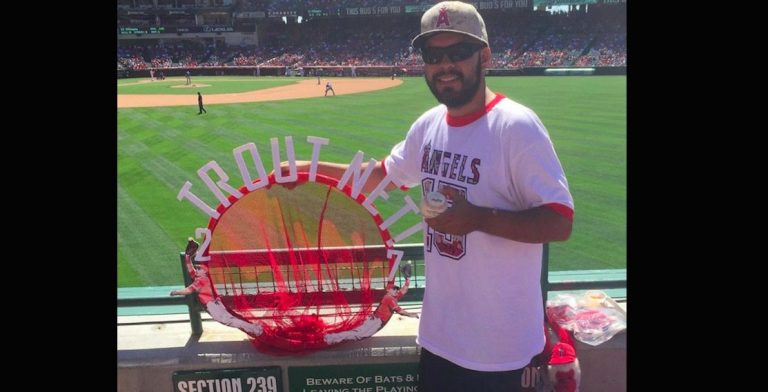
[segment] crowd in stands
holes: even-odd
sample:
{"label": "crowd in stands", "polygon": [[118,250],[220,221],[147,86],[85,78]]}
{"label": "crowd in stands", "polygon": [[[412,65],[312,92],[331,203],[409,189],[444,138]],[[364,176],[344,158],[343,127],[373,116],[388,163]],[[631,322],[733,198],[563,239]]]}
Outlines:
{"label": "crowd in stands", "polygon": [[422,4],[431,6],[437,1],[431,0],[340,0],[309,0],[305,1],[289,0],[274,0],[267,3],[267,11],[281,12],[299,11],[307,9],[319,9],[330,10],[336,8],[369,7],[397,6],[412,5],[418,5]]}
{"label": "crowd in stands", "polygon": [[223,66],[235,57],[237,47],[216,47],[212,45],[206,46],[198,41],[179,41],[170,45],[157,44],[153,45],[131,45],[119,46],[117,51],[118,63],[125,69],[174,68],[172,67],[189,68],[208,66]]}
{"label": "crowd in stands", "polygon": [[273,1],[263,0],[241,0],[237,2],[235,9],[238,11],[265,11],[269,4]]}
{"label": "crowd in stands", "polygon": [[217,0],[157,0],[157,5],[151,0],[117,0],[117,9],[131,9],[135,8],[148,9],[202,8],[221,7],[241,11],[294,11],[308,9],[327,9],[336,8],[361,7],[398,6],[420,4],[432,5],[435,0],[233,0],[229,1]]}
{"label": "crowd in stands", "polygon": [[[392,17],[377,17],[375,24],[368,18],[315,18],[303,24],[284,24],[278,18],[266,19],[262,24],[259,46],[205,45],[198,41],[180,40],[165,45],[136,43],[118,46],[118,68],[131,69],[214,66],[279,66],[283,67],[382,66],[417,66],[422,64],[420,55],[410,47],[410,39],[417,34],[419,27],[419,15]],[[626,66],[626,18],[597,12],[553,15],[542,12],[490,13],[484,18],[491,32],[490,45],[494,54],[492,68],[596,66]],[[351,1],[348,3],[375,4],[379,0]],[[285,0],[268,3],[295,3]],[[307,3],[324,3],[324,0],[315,0]],[[419,3],[416,1],[402,1],[398,3]]]}

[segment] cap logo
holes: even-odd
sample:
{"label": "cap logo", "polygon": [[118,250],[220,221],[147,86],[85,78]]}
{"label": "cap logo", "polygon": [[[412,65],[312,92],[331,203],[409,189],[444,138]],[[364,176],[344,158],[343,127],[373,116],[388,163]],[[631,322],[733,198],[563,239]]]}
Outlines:
{"label": "cap logo", "polygon": [[448,17],[447,8],[443,7],[439,11],[437,22],[435,27],[438,28],[443,24],[447,25],[445,26],[450,26],[449,18]]}

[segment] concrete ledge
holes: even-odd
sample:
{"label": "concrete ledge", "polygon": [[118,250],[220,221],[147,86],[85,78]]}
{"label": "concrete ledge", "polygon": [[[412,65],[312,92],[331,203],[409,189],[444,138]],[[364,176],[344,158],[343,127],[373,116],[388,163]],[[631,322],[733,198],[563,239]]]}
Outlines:
{"label": "concrete ledge", "polygon": [[[344,343],[329,349],[301,355],[289,355],[275,356],[257,351],[244,333],[211,320],[204,312],[204,333],[198,337],[192,336],[189,320],[185,315],[161,316],[121,316],[118,321],[118,392],[167,392],[172,389],[172,374],[181,370],[224,369],[247,367],[281,366],[284,385],[284,391],[288,391],[288,367],[302,366],[380,364],[389,363],[418,363],[419,347],[414,343],[419,320],[395,315],[386,326],[373,337],[361,341]],[[618,392],[626,390],[626,332],[621,332],[609,341],[595,347],[578,342],[576,347],[582,368],[581,390],[591,392]],[[420,305],[410,304],[405,306],[408,310],[419,311]],[[620,304],[626,309],[626,302]]]}
{"label": "concrete ledge", "polygon": [[592,346],[576,341],[576,349],[582,371],[581,385],[580,390],[587,392],[622,392],[627,390],[626,375],[627,352],[626,343],[626,330],[615,335],[612,339],[597,346]]}
{"label": "concrete ledge", "polygon": [[414,340],[419,320],[395,315],[384,328],[373,337],[360,341],[344,343],[329,349],[300,355],[287,355],[277,356],[262,353],[256,350],[245,333],[210,320],[204,321],[204,332],[199,338],[192,336],[188,319],[177,317],[171,322],[157,322],[158,316],[119,317],[123,325],[118,325],[118,392],[167,392],[172,389],[172,374],[180,370],[219,369],[246,367],[279,366],[283,369],[284,391],[288,391],[288,366],[341,365],[418,362],[419,349]]}

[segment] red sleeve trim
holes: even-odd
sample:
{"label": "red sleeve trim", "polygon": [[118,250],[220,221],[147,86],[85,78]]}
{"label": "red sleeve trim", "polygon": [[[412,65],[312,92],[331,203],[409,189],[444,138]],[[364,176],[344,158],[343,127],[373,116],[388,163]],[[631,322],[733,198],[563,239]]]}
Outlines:
{"label": "red sleeve trim", "polygon": [[549,204],[544,204],[544,206],[567,218],[573,222],[573,217],[574,213],[573,209],[565,205],[557,203],[547,203]]}
{"label": "red sleeve trim", "polygon": [[[384,176],[386,177],[387,173],[387,171],[385,163],[386,157],[382,160],[381,159],[382,164],[382,168],[384,172]],[[410,189],[410,188],[404,185],[399,188],[399,189],[403,191],[406,191]]]}

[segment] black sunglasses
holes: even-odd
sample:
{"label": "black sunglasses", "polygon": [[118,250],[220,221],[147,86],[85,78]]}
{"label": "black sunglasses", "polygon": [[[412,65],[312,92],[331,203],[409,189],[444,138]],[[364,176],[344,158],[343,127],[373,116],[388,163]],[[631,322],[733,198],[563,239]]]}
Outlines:
{"label": "black sunglasses", "polygon": [[479,44],[467,42],[462,42],[446,47],[426,47],[421,50],[422,59],[427,64],[437,64],[441,61],[446,54],[451,62],[456,62],[466,60],[479,50],[485,46],[483,44]]}

